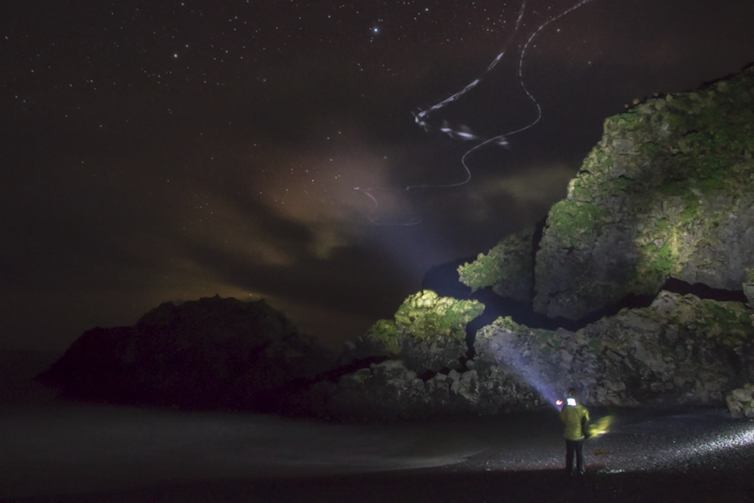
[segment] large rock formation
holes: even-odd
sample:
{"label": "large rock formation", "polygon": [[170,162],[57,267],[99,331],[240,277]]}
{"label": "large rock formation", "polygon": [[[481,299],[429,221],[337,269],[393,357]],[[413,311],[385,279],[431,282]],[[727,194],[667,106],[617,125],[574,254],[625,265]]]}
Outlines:
{"label": "large rock formation", "polygon": [[562,393],[564,388],[575,385],[580,388],[591,405],[629,405],[659,403],[680,404],[721,404],[727,391],[754,377],[754,328],[752,324],[753,310],[741,303],[703,300],[691,295],[681,296],[663,290],[649,308],[625,309],[615,316],[602,319],[576,332],[531,330],[502,319],[478,333],[476,345],[481,362],[500,365],[534,386],[546,397],[548,392]]}
{"label": "large rock formation", "polygon": [[476,356],[461,369],[439,372],[421,378],[401,360],[389,360],[342,376],[338,382],[329,386],[317,413],[329,417],[378,420],[460,413],[493,414],[503,411],[552,405],[570,387],[576,387],[587,404],[593,406],[666,404],[723,405],[727,392],[754,379],[754,310],[742,303],[704,300],[692,295],[682,295],[662,291],[650,307],[623,310],[615,316],[603,319],[575,332],[564,330],[532,330],[503,317],[478,332],[474,345]]}
{"label": "large rock formation", "polygon": [[551,208],[536,260],[535,309],[552,317],[579,319],[617,302],[629,295],[654,295],[669,277],[692,283],[701,283],[717,289],[739,290],[746,279],[745,269],[754,266],[754,120],[754,66],[741,73],[693,92],[666,95],[647,100],[624,113],[605,120],[603,139],[587,157],[577,177],[570,183],[567,198]]}
{"label": "large rock formation", "polygon": [[244,302],[231,298],[213,297],[176,305],[166,303],[144,315],[134,327],[96,328],[85,332],[50,369],[39,376],[39,381],[61,388],[66,395],[101,400],[184,407],[188,408],[235,407],[258,410],[268,410],[277,406],[285,388],[298,380],[310,379],[333,367],[335,358],[326,350],[298,331],[286,317],[262,301]]}

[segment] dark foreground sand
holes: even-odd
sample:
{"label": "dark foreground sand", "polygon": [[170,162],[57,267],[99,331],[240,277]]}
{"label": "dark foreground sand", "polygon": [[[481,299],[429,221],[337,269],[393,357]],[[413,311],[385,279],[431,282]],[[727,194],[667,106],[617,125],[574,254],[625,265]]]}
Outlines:
{"label": "dark foreground sand", "polygon": [[[233,456],[209,451],[207,446],[196,445],[184,452],[193,457],[198,471],[165,466],[181,464],[174,455],[135,454],[135,459],[144,465],[144,478],[135,479],[108,472],[109,454],[93,458],[102,466],[87,465],[70,452],[72,464],[82,467],[56,476],[49,473],[64,469],[40,459],[39,469],[48,473],[35,473],[35,458],[27,459],[22,475],[28,483],[38,476],[41,483],[52,484],[29,493],[7,493],[4,501],[49,502],[378,502],[610,502],[735,502],[754,501],[754,423],[731,420],[721,409],[621,410],[612,432],[586,443],[587,475],[572,478],[563,473],[563,445],[556,416],[546,411],[493,419],[459,419],[407,425],[376,427],[315,426],[336,446],[331,450],[321,445],[301,453],[301,457],[281,463],[277,453],[288,447],[267,449],[269,467],[278,466],[273,472],[241,460],[234,466]],[[361,449],[372,450],[373,457],[359,466],[348,467],[353,454],[343,453],[349,441],[359,443]],[[391,432],[399,439],[393,447],[378,445]],[[307,423],[284,426],[286,436]],[[457,442],[474,444],[469,450]],[[109,448],[124,449],[116,441]],[[5,487],[14,488],[13,481],[5,481]],[[70,477],[66,486],[60,477]],[[341,442],[340,432],[348,438]],[[162,477],[150,473],[163,472]]]}
{"label": "dark foreground sand", "polygon": [[751,464],[726,473],[700,468],[681,473],[643,472],[609,474],[593,472],[574,480],[555,470],[515,472],[476,472],[450,473],[439,470],[424,470],[388,473],[248,481],[239,480],[211,481],[141,489],[10,500],[5,501],[61,502],[182,502],[186,503],[199,502],[404,502],[408,503],[433,502],[459,503],[464,502],[731,502],[754,502],[754,483],[751,476]]}
{"label": "dark foreground sand", "polygon": [[64,403],[18,377],[14,382],[23,386],[23,393],[7,391],[0,393],[0,501],[29,502],[314,502],[476,502],[754,502],[754,422],[732,420],[724,409],[703,408],[592,410],[594,418],[610,414],[616,419],[609,433],[584,444],[588,473],[575,479],[565,475],[562,430],[555,410],[513,414],[495,418],[459,418],[386,426],[331,425],[249,414],[195,413]]}
{"label": "dark foreground sand", "polygon": [[590,474],[576,480],[565,479],[561,473],[550,471],[512,473],[508,472],[484,473],[386,473],[371,475],[275,480],[252,483],[236,481],[183,485],[179,487],[166,487],[115,494],[93,494],[37,499],[32,501],[67,502],[218,502],[369,502],[421,503],[426,502],[465,503],[500,502],[745,502],[754,501],[754,489],[749,472],[722,475],[701,470],[678,474],[650,473],[615,474]]}

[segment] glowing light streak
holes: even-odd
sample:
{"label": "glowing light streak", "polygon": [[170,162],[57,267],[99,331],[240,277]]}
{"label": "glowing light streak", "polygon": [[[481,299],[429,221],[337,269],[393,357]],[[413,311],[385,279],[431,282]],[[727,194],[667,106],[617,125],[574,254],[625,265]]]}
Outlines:
{"label": "glowing light streak", "polygon": [[589,437],[597,437],[605,434],[609,432],[610,427],[614,420],[613,415],[609,415],[589,423],[588,428],[587,427]]}
{"label": "glowing light streak", "polygon": [[[539,26],[531,33],[520,51],[518,65],[518,77],[519,83],[528,99],[532,102],[536,109],[536,116],[533,121],[517,129],[486,139],[482,138],[465,125],[451,127],[445,120],[438,130],[455,140],[466,141],[479,141],[480,143],[465,152],[461,159],[461,164],[466,173],[466,177],[461,181],[450,184],[428,184],[410,185],[403,188],[371,188],[363,189],[355,186],[356,191],[361,191],[371,199],[374,205],[367,217],[374,225],[396,225],[409,226],[416,225],[422,221],[422,217],[417,217],[405,222],[381,222],[373,218],[379,206],[379,201],[372,193],[378,191],[403,191],[407,192],[413,189],[444,188],[458,187],[466,184],[473,178],[467,162],[469,156],[480,149],[489,145],[493,145],[510,148],[509,137],[527,130],[539,123],[542,117],[542,107],[526,86],[523,76],[523,65],[529,47],[533,40],[548,26],[593,0],[582,0],[557,15],[553,16]],[[523,18],[526,11],[527,0],[523,0],[513,31],[505,45],[485,70],[482,75],[469,83],[464,88],[438,103],[426,109],[414,114],[414,121],[427,132],[431,131],[433,127],[428,121],[428,116],[454,102],[477,87],[487,75],[495,68],[505,55],[508,47],[519,30]]]}

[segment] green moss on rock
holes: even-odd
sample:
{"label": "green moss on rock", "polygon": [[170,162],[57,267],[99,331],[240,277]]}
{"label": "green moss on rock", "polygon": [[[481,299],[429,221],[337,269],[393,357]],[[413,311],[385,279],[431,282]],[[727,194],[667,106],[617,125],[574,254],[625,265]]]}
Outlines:
{"label": "green moss on rock", "polygon": [[459,280],[474,292],[482,288],[491,287],[499,295],[517,300],[530,300],[533,283],[533,252],[532,254],[534,228],[530,228],[509,236],[502,240],[486,254],[479,254],[476,261],[470,263],[466,263],[458,268]]}
{"label": "green moss on rock", "polygon": [[372,325],[368,331],[368,335],[375,338],[381,342],[388,353],[394,356],[398,355],[401,351],[398,333],[398,329],[394,321],[382,319]]}
{"label": "green moss on rock", "polygon": [[600,232],[601,227],[609,220],[611,214],[609,210],[592,203],[564,200],[555,204],[549,214],[548,223],[552,230],[564,238],[568,246],[579,247],[582,243],[593,244]]}
{"label": "green moss on rock", "polygon": [[406,333],[418,339],[423,339],[433,335],[439,335],[452,337],[458,340],[465,340],[465,333],[466,325],[484,311],[484,305],[478,301],[470,300],[459,300],[449,297],[440,297],[432,290],[424,290],[407,298],[395,314],[395,323]]}
{"label": "green moss on rock", "polygon": [[548,347],[554,350],[560,349],[562,342],[554,331],[543,329],[533,329],[515,322],[510,316],[497,318],[493,323],[484,327],[477,332],[477,339],[493,339],[498,332],[507,332],[514,335],[517,339],[526,339],[528,343],[536,341],[540,348]]}
{"label": "green moss on rock", "polygon": [[449,337],[459,341],[465,341],[465,335],[466,325],[484,311],[484,305],[478,301],[470,300],[459,300],[449,297],[441,297],[431,290],[424,290],[408,297],[398,309],[393,320],[378,320],[367,332],[367,336],[380,342],[388,354],[394,357],[401,355],[405,337],[421,340],[434,336]]}
{"label": "green moss on rock", "polygon": [[[738,74],[692,92],[671,94],[645,100],[626,112],[606,119],[602,141],[586,157],[577,177],[569,183],[568,198],[552,206],[535,264],[535,310],[551,315],[578,319],[618,301],[627,294],[655,294],[670,276],[692,283],[701,282],[716,288],[738,289],[745,278],[745,267],[754,267],[754,255],[745,251],[754,248],[754,241],[746,231],[754,217],[754,76],[754,66]],[[600,289],[600,296],[590,294]]]}
{"label": "green moss on rock", "polygon": [[707,336],[726,346],[734,347],[741,342],[751,340],[754,336],[754,328],[751,317],[751,310],[742,304],[734,302],[721,302],[705,300],[701,302],[705,308],[703,323],[706,328],[705,332]]}

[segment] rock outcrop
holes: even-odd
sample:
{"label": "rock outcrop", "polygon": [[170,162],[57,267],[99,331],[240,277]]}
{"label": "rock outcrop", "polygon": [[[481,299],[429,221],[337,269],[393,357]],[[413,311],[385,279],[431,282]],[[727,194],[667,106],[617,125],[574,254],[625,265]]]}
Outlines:
{"label": "rock outcrop", "polygon": [[[581,320],[593,318],[631,298],[653,298],[669,278],[729,291],[740,291],[748,279],[747,269],[754,267],[754,156],[754,65],[737,74],[694,91],[658,96],[637,104],[625,113],[606,119],[602,140],[587,156],[577,175],[569,184],[567,198],[555,204],[549,213],[541,240],[527,247],[529,231],[507,237],[490,251],[458,269],[460,281],[475,290],[486,287],[511,300],[530,300],[532,266],[534,270],[533,309],[553,319]],[[530,256],[538,249],[533,265]]]}
{"label": "rock outcrop", "polygon": [[474,300],[459,300],[448,297],[441,297],[431,290],[424,290],[407,298],[397,311],[394,320],[379,320],[362,336],[352,343],[347,343],[342,362],[349,363],[353,361],[377,357],[384,357],[402,360],[408,369],[421,374],[428,371],[437,372],[446,369],[461,369],[468,349],[466,341],[466,325],[484,311],[484,305]]}
{"label": "rock outcrop", "polygon": [[491,287],[494,292],[502,297],[518,301],[527,301],[532,298],[534,278],[534,263],[533,240],[536,228],[532,227],[509,236],[502,240],[486,254],[479,254],[476,260],[471,263],[466,263],[458,268],[460,282],[471,288],[473,292],[486,287]]}
{"label": "rock outcrop", "polygon": [[320,414],[332,417],[379,420],[461,413],[493,414],[508,410],[542,407],[553,403],[570,387],[576,387],[587,404],[593,406],[680,405],[722,405],[728,391],[754,380],[754,310],[742,303],[704,300],[692,295],[681,295],[662,291],[649,308],[623,309],[615,316],[603,319],[575,332],[564,330],[532,330],[503,317],[478,332],[474,345],[476,356],[465,363],[464,368],[435,373],[422,379],[401,360],[388,360],[343,376],[328,389]]}
{"label": "rock outcrop", "polygon": [[751,323],[754,313],[749,307],[739,303],[703,300],[691,295],[682,296],[662,291],[649,308],[622,310],[618,315],[602,319],[574,333],[563,330],[554,332],[530,330],[503,319],[480,332],[476,344],[481,360],[490,364],[495,362],[537,387],[543,396],[551,389],[559,394],[568,386],[578,386],[589,404],[600,405],[676,404],[721,404],[727,391],[754,377],[754,328]]}
{"label": "rock outcrop", "polygon": [[554,318],[581,319],[617,302],[629,295],[654,295],[669,277],[720,289],[739,290],[746,279],[746,269],[754,266],[754,140],[754,67],[693,92],[655,97],[605,121],[603,139],[585,159],[577,177],[570,183],[567,198],[552,207],[536,258],[535,310]]}
{"label": "rock outcrop", "polygon": [[[735,416],[753,417],[754,383],[754,122],[754,67],[693,92],[654,97],[605,122],[603,137],[569,185],[568,197],[552,207],[540,240],[534,228],[506,238],[487,254],[457,268],[462,282],[474,291],[487,287],[514,303],[529,304],[558,330],[531,329],[502,316],[473,334],[466,334],[470,322],[485,324],[482,302],[440,296],[428,289],[407,298],[391,320],[380,320],[346,348],[336,369],[331,355],[298,332],[282,314],[263,304],[216,298],[176,305],[166,303],[144,316],[134,327],[88,330],[41,379],[74,396],[195,408],[224,406],[343,419],[382,420],[462,413],[486,414],[551,405],[568,387],[576,387],[588,406],[667,404],[728,405]],[[748,302],[714,300],[660,290],[673,281],[705,286],[721,299],[748,297]],[[648,307],[617,309],[628,298],[655,299]],[[586,325],[609,310],[615,314]]]}
{"label": "rock outcrop", "polygon": [[98,400],[191,408],[212,408],[220,406],[259,410],[275,409],[285,388],[297,381],[311,379],[334,366],[335,356],[299,332],[286,317],[262,301],[244,302],[231,298],[214,297],[178,304],[166,303],[144,315],[134,327],[96,328],[85,332],[50,369],[40,375],[38,380],[61,389],[65,395]]}

